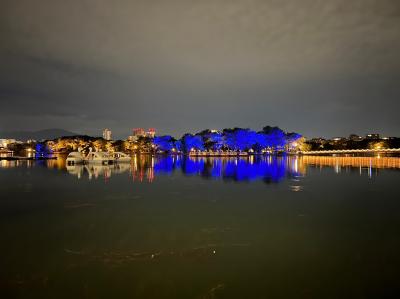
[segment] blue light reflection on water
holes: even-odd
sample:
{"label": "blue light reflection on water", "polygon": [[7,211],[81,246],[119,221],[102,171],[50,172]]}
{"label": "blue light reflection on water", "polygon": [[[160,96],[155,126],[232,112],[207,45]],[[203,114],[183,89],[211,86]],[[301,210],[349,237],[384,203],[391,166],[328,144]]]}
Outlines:
{"label": "blue light reflection on water", "polygon": [[1,161],[0,168],[23,166],[31,167],[35,165],[50,168],[56,168],[60,170],[66,170],[70,174],[82,178],[87,177],[91,179],[103,176],[108,178],[114,175],[125,173],[132,177],[132,181],[153,182],[157,176],[179,174],[189,177],[200,177],[213,180],[220,180],[238,182],[246,182],[258,180],[262,180],[267,183],[272,183],[296,177],[305,176],[309,168],[315,168],[330,167],[337,175],[342,171],[356,170],[359,175],[367,174],[369,178],[378,175],[378,170],[383,168],[400,169],[400,157],[340,157],[318,156],[259,156],[237,157],[198,157],[153,155],[134,155],[130,163],[118,163],[111,165],[92,164],[80,165],[65,165],[65,159],[60,156],[56,159],[32,161]]}
{"label": "blue light reflection on water", "polygon": [[[35,161],[0,161],[2,200],[1,226],[4,246],[0,246],[3,259],[1,276],[6,283],[6,295],[1,298],[12,298],[24,294],[37,298],[52,297],[86,297],[121,297],[156,298],[171,294],[170,298],[211,298],[209,290],[221,281],[228,286],[223,298],[256,298],[273,297],[287,288],[288,273],[291,281],[298,282],[293,291],[283,294],[285,298],[309,298],[310,292],[303,292],[305,284],[309,290],[324,290],[324,293],[311,293],[313,298],[340,298],[342,290],[334,293],[338,284],[351,287],[347,292],[352,295],[358,289],[363,296],[366,287],[373,284],[378,291],[397,287],[398,254],[399,234],[399,206],[397,185],[400,166],[400,158],[299,156],[254,156],[238,158],[198,158],[142,155],[132,157],[131,163],[119,163],[112,165],[89,164],[85,165],[66,166],[63,159]],[[349,273],[358,279],[349,282],[348,276],[336,284],[338,273]],[[189,285],[187,291],[181,291],[182,281]],[[82,281],[88,281],[88,289],[80,287]],[[308,177],[296,180],[292,177],[305,175],[307,170]],[[319,277],[326,277],[322,286]],[[153,185],[147,184],[154,180],[158,181]],[[364,276],[375,272],[377,276]],[[99,180],[87,182],[95,177]]]}
{"label": "blue light reflection on water", "polygon": [[202,158],[171,156],[163,156],[155,158],[154,167],[155,175],[162,173],[170,173],[176,170],[181,170],[183,174],[190,176],[197,175],[204,177],[216,179],[224,179],[238,181],[243,181],[264,180],[270,182],[278,182],[286,177],[303,175],[298,170],[296,158],[288,159],[285,157],[260,157],[254,156],[242,158]]}
{"label": "blue light reflection on water", "polygon": [[[400,169],[400,157],[343,157],[321,156],[259,156],[237,157],[203,157],[138,155],[132,157],[131,163],[117,163],[113,165],[90,164],[84,165],[65,165],[65,159],[60,158],[52,160],[40,161],[27,161],[27,163],[50,168],[56,168],[60,170],[65,170],[72,175],[82,177],[97,178],[101,176],[109,176],[125,173],[132,177],[132,181],[153,182],[156,176],[169,175],[179,173],[189,177],[199,176],[205,178],[210,179],[239,182],[262,180],[267,183],[279,182],[283,180],[305,176],[309,168],[319,168],[325,167],[333,169],[336,175],[344,171],[356,170],[360,176],[366,175],[370,178],[378,175],[379,169]],[[22,166],[24,162],[14,161],[2,161],[1,167],[9,167]]]}
{"label": "blue light reflection on water", "polygon": [[[259,156],[237,157],[192,157],[176,155],[170,156],[165,155],[159,156],[144,155],[142,156],[133,156],[131,163],[118,163],[111,165],[92,164],[80,165],[65,165],[65,159],[58,157],[58,159],[52,160],[35,161],[35,165],[51,168],[57,168],[61,170],[65,170],[70,174],[82,178],[87,177],[90,179],[104,176],[108,178],[112,176],[125,173],[132,177],[132,181],[149,182],[153,182],[157,176],[168,175],[175,173],[180,173],[188,177],[192,177],[197,176],[213,180],[220,180],[238,182],[261,180],[267,183],[272,183],[279,182],[287,178],[291,178],[305,175],[306,171],[306,167],[297,156]],[[22,163],[17,162],[18,165]]]}

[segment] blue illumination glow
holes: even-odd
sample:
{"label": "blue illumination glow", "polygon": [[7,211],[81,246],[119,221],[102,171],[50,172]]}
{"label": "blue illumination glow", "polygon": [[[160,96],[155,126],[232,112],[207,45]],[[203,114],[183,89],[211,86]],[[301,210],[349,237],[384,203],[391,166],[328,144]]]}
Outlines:
{"label": "blue illumination glow", "polygon": [[166,135],[164,136],[156,136],[153,141],[153,142],[157,149],[163,151],[167,152],[171,151],[174,147],[174,144],[172,136]]}
{"label": "blue illumination glow", "polygon": [[51,149],[50,149],[45,145],[47,144],[41,143],[37,143],[35,147],[35,158],[45,158],[49,157],[52,153]]}
{"label": "blue illumination glow", "polygon": [[262,180],[267,183],[279,182],[286,177],[302,175],[298,171],[295,161],[287,163],[287,158],[283,157],[263,157],[263,156],[247,158],[226,158],[176,157],[166,156],[164,157],[158,157],[154,166],[155,173],[170,173],[176,169],[180,169],[185,175],[197,175],[217,179],[237,181],[243,181]]}
{"label": "blue illumination glow", "polygon": [[192,150],[205,150],[204,143],[201,136],[189,134],[185,134],[182,139],[183,147],[183,151],[188,152]]}

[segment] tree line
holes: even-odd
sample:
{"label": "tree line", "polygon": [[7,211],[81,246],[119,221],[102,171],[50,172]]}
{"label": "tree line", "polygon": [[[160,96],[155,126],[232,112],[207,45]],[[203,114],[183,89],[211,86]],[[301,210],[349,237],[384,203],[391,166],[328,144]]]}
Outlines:
{"label": "tree line", "polygon": [[150,152],[178,152],[187,153],[192,150],[201,151],[209,150],[216,151],[225,151],[229,150],[238,151],[252,151],[259,152],[265,150],[280,151],[298,148],[305,146],[305,138],[299,134],[293,132],[289,133],[284,131],[278,127],[266,126],[262,130],[256,131],[246,128],[229,128],[219,131],[207,129],[197,133],[186,133],[181,138],[177,139],[170,135],[156,136],[153,138],[142,136],[133,141],[129,140],[123,140],[109,141],[100,137],[82,136],[66,136],[36,144],[36,151],[41,153],[52,152],[62,152],[66,153],[79,150],[86,151],[90,148],[96,151]]}
{"label": "tree line", "polygon": [[184,134],[180,139],[176,139],[169,135],[157,136],[152,140],[157,150],[166,152],[177,151],[186,153],[193,150],[198,151],[210,150],[215,151],[226,150],[243,151],[247,151],[251,150],[257,152],[268,149],[277,151],[287,149],[290,145],[297,148],[304,140],[300,134],[294,132],[288,133],[277,127],[266,126],[260,131],[256,131],[246,128],[230,128],[217,131],[208,129],[194,134],[188,133]]}

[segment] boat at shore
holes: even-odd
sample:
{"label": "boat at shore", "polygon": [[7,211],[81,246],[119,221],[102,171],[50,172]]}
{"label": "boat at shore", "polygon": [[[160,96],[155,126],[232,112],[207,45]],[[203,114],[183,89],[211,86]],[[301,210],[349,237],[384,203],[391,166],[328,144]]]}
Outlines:
{"label": "boat at shore", "polygon": [[81,152],[77,151],[78,152],[73,152],[69,153],[66,159],[66,164],[69,165],[81,164],[84,163],[85,159],[85,158]]}
{"label": "boat at shore", "polygon": [[112,164],[115,160],[113,156],[107,152],[93,152],[91,150],[85,158],[84,161],[88,163],[96,163],[108,165],[108,164]]}

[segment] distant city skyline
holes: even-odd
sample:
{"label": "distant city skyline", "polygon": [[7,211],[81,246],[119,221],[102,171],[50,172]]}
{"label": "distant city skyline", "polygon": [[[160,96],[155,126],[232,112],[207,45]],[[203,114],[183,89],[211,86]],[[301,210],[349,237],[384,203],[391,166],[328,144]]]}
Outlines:
{"label": "distant city skyline", "polygon": [[[114,131],[109,128],[105,128],[101,130],[97,131],[92,134],[85,132],[80,132],[65,130],[58,128],[50,129],[32,131],[0,131],[0,138],[13,138],[17,140],[27,140],[31,139],[35,140],[48,139],[52,139],[65,136],[84,135],[95,137],[101,137],[107,140],[123,140],[136,141],[139,136],[153,137],[156,136],[169,135],[176,138],[180,138],[185,134],[178,135],[174,135],[168,132],[162,133],[154,128],[150,128],[146,129],[142,128],[134,128],[130,130],[129,134],[114,134]],[[375,131],[364,134],[359,134],[354,132],[349,134],[330,136],[303,136],[309,140],[322,138],[327,139],[338,140],[342,138],[356,140],[367,138],[371,139],[378,138],[399,137],[399,135],[386,135],[376,131]],[[228,128],[206,128],[214,132],[221,131]],[[202,129],[195,131],[187,131],[184,133],[196,134],[206,129]],[[254,131],[261,131],[262,128],[258,128]],[[294,131],[283,130],[289,133]],[[48,137],[38,137],[43,135]],[[247,129],[253,129],[252,127]],[[302,132],[295,132],[298,133]]]}
{"label": "distant city skyline", "polygon": [[176,136],[205,129],[236,127],[259,129],[266,125],[278,126],[287,131],[296,131],[308,137],[323,137],[346,136],[352,133],[363,135],[376,132],[386,136],[396,136],[400,131],[399,111],[400,107],[400,2],[396,0],[376,1],[363,0],[301,1],[275,1],[263,0],[241,1],[206,0],[197,2],[132,0],[115,3],[102,1],[18,0],[3,0],[0,15],[1,32],[0,39],[0,130],[37,130],[51,128],[60,128],[83,134],[100,135],[103,128],[110,128],[118,139],[129,135],[132,127],[157,128],[159,134],[170,134]]}

